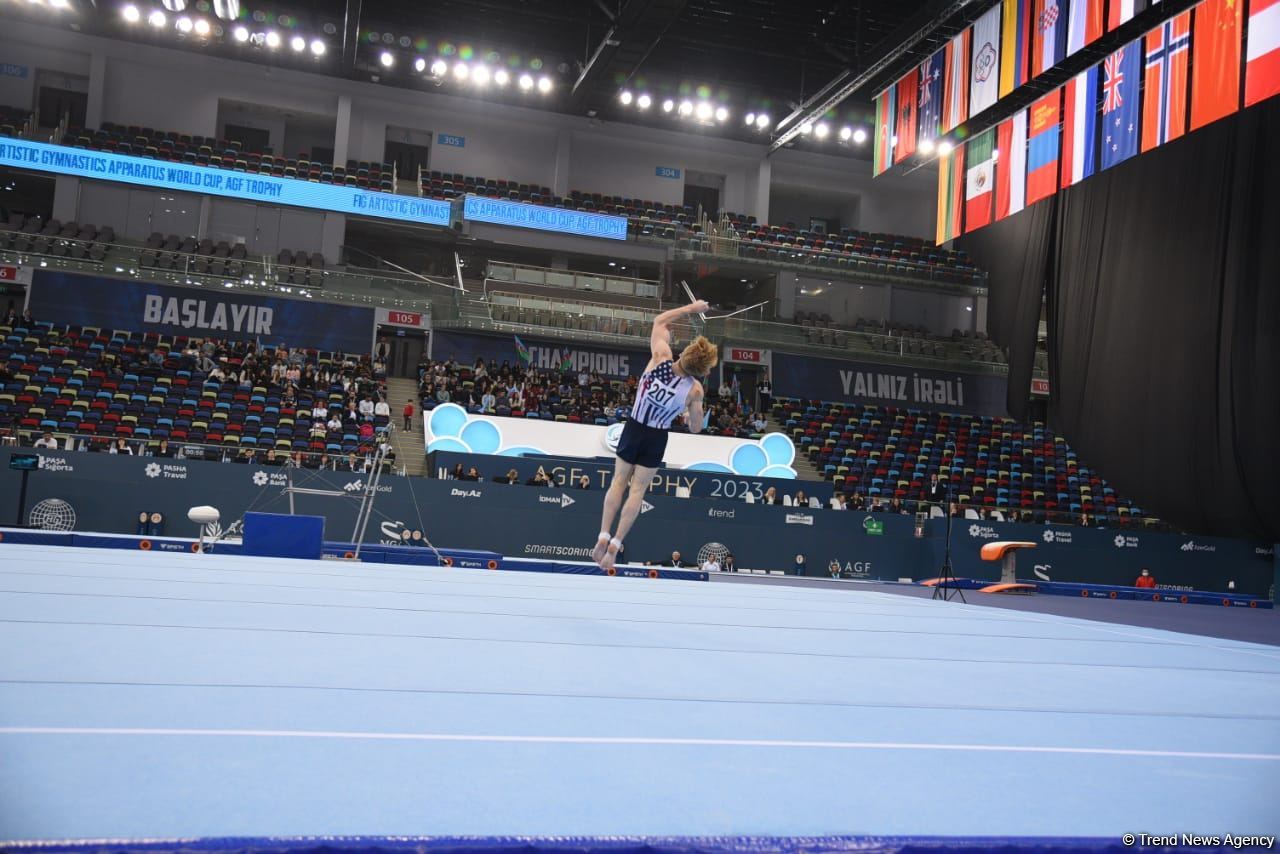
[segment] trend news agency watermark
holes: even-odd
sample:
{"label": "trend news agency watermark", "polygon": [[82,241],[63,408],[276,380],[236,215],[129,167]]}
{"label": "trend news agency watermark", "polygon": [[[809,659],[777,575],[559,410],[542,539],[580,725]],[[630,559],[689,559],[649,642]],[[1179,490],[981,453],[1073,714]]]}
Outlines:
{"label": "trend news agency watermark", "polygon": [[1237,850],[1250,849],[1274,849],[1275,836],[1225,834],[1217,836],[1190,834],[1181,834],[1161,835],[1140,833],[1136,834],[1127,834],[1122,835],[1122,842],[1127,847],[1137,845],[1143,847],[1157,848],[1188,847],[1229,847]]}

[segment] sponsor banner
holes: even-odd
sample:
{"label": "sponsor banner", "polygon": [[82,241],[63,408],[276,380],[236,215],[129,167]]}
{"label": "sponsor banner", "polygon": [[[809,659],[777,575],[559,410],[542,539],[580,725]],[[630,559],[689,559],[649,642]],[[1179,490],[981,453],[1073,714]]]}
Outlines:
{"label": "sponsor banner", "polygon": [[464,216],[465,220],[589,237],[626,240],[627,234],[627,217],[589,213],[469,195],[464,200]]}
{"label": "sponsor banner", "polygon": [[[529,354],[528,365],[539,370],[564,370],[574,373],[584,370],[611,379],[621,379],[642,374],[650,358],[648,350],[628,350],[589,346],[530,337],[521,338]],[[470,366],[479,358],[496,361],[500,366],[504,361],[514,366],[525,364],[513,335],[495,336],[439,331],[435,335],[432,353],[436,360],[454,359],[461,365]]]}
{"label": "sponsor banner", "polygon": [[[725,547],[742,568],[786,570],[803,554],[807,575],[830,578],[832,565],[838,562],[841,576],[898,579],[935,577],[946,550],[946,519],[927,520],[918,538],[914,516],[877,513],[880,533],[875,535],[848,512],[764,506],[737,501],[673,497],[654,493],[638,519],[624,555],[630,562],[663,561],[674,549],[693,557],[709,546]],[[289,513],[283,470],[249,465],[73,452],[41,453],[47,464],[30,474],[24,522],[47,530],[135,534],[140,513],[162,513],[168,536],[195,536],[198,527],[186,520],[187,508],[206,503],[221,510],[220,531],[236,531],[245,511]],[[493,551],[507,556],[586,560],[597,536],[602,493],[389,476],[382,478],[373,508],[379,522],[366,530],[366,543],[389,545],[420,541],[419,533],[442,548]],[[1133,547],[1115,547],[1116,530],[1070,528],[1071,542],[1044,540],[1045,526],[981,521],[977,537],[969,534],[969,524],[954,524],[951,553],[957,576],[995,581],[1000,575],[1000,563],[981,561],[978,552],[989,531],[998,539],[1037,543],[1018,558],[1021,578],[1108,585],[1128,585],[1148,566],[1161,590],[1229,592],[1266,596],[1275,573],[1273,557],[1254,553],[1271,547],[1253,542],[1140,531]],[[337,541],[351,536],[359,503],[345,498],[295,494],[295,513],[326,516],[326,536]],[[0,519],[15,519],[21,473],[8,470],[8,450],[0,452]],[[349,472],[306,472],[308,487],[354,493],[364,489],[365,475]],[[1215,550],[1182,550],[1188,542]],[[787,519],[811,516],[812,524]]]}
{"label": "sponsor banner", "polygon": [[165,334],[247,340],[353,353],[368,352],[373,324],[373,309],[302,300],[268,297],[231,290],[197,289],[44,270],[38,270],[34,276],[28,304],[35,317],[66,324]]}
{"label": "sponsor banner", "polygon": [[774,352],[772,359],[772,379],[776,395],[845,403],[869,404],[981,414],[1003,414],[1006,406],[1006,376],[967,374],[885,364],[851,362]]}
{"label": "sponsor banner", "polygon": [[154,189],[191,192],[275,205],[283,205],[446,227],[450,224],[450,203],[430,199],[357,189],[290,178],[248,174],[241,172],[15,139],[0,139],[0,165],[49,173],[117,182]]}

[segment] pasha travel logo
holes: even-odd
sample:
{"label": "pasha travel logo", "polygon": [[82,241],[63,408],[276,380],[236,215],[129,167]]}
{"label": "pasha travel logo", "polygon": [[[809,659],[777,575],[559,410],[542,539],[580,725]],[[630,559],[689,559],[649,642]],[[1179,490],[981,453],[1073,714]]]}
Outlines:
{"label": "pasha travel logo", "polygon": [[1046,528],[1042,535],[1043,542],[1047,544],[1059,543],[1064,544],[1072,544],[1072,533],[1069,531],[1063,531]]}
{"label": "pasha travel logo", "polygon": [[969,536],[972,538],[985,539],[998,539],[998,535],[994,528],[988,526],[984,526],[976,524],[971,524],[968,529]]}
{"label": "pasha travel logo", "polygon": [[188,475],[186,466],[177,464],[163,464],[152,462],[145,466],[144,473],[147,478],[153,479],[163,477],[167,479],[186,479]]}

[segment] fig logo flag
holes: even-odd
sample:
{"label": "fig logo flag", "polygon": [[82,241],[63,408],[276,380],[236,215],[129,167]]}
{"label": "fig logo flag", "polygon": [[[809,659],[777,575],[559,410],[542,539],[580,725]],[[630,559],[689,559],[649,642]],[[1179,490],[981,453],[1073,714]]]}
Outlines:
{"label": "fig logo flag", "polygon": [[1147,4],[1146,0],[1110,0],[1107,30],[1109,32],[1114,30],[1131,19],[1146,8]]}
{"label": "fig logo flag", "polygon": [[970,83],[970,118],[995,104],[999,96],[1001,7],[995,6],[979,18],[973,26],[973,44]]}
{"label": "fig logo flag", "polygon": [[941,132],[941,126],[943,99],[943,88],[944,50],[939,50],[923,62],[920,67],[918,110],[918,138],[920,142],[937,140]]}
{"label": "fig logo flag", "polygon": [[1003,24],[999,93],[1000,97],[1005,97],[1028,80],[1033,23],[1032,0],[1003,0],[1001,7]]}
{"label": "fig logo flag", "polygon": [[1243,0],[1206,0],[1194,9],[1194,31],[1192,52],[1191,114],[1190,129],[1195,130],[1237,111],[1240,95],[1241,33]]}
{"label": "fig logo flag", "polygon": [[1068,0],[1035,0],[1035,26],[1033,32],[1032,63],[1032,77],[1037,76],[1057,65],[1064,57],[1066,52],[1067,30],[1068,21],[1064,9]]}
{"label": "fig logo flag", "polygon": [[1069,15],[1066,55],[1070,56],[1101,37],[1103,30],[1103,0],[1071,0]]}
{"label": "fig logo flag", "polygon": [[893,139],[896,131],[895,86],[890,86],[876,98],[876,129],[875,148],[873,154],[873,177],[883,174],[892,165]]}
{"label": "fig logo flag", "polygon": [[1026,172],[1027,126],[1027,112],[1024,108],[998,126],[997,132],[996,203],[995,219],[999,220],[1018,212],[1024,208]]}
{"label": "fig logo flag", "polygon": [[948,133],[966,120],[968,116],[969,57],[972,28],[967,28],[959,35],[949,41],[945,49],[945,63],[946,75],[944,90],[941,132]]}
{"label": "fig logo flag", "polygon": [[1141,150],[1145,152],[1182,135],[1186,129],[1191,13],[1187,11],[1169,20],[1145,36],[1145,71],[1142,116]]}
{"label": "fig logo flag", "polygon": [[915,152],[917,135],[917,119],[916,104],[918,80],[918,67],[913,67],[897,84],[896,106],[897,110],[894,149],[894,164],[904,160]]}
{"label": "fig logo flag", "polygon": [[1280,93],[1280,0],[1251,0],[1246,57],[1245,86],[1244,104],[1248,106]]}
{"label": "fig logo flag", "polygon": [[1061,187],[1065,189],[1092,175],[1096,170],[1095,148],[1097,137],[1098,113],[1098,67],[1094,66],[1069,80],[1064,86],[1063,153]]}
{"label": "fig logo flag", "polygon": [[1139,44],[1138,40],[1123,47],[1107,57],[1103,64],[1103,112],[1100,132],[1102,136],[1101,157],[1101,168],[1106,169],[1135,155],[1138,150]]}
{"label": "fig logo flag", "polygon": [[1027,160],[1026,203],[1030,204],[1053,195],[1058,185],[1059,145],[1060,139],[1059,128],[1061,89],[1056,89],[1031,104],[1029,111],[1029,139]]}
{"label": "fig logo flag", "polygon": [[995,185],[994,176],[995,161],[994,130],[990,129],[971,139],[965,146],[965,154],[967,162],[965,196],[964,229],[967,233],[991,223]]}

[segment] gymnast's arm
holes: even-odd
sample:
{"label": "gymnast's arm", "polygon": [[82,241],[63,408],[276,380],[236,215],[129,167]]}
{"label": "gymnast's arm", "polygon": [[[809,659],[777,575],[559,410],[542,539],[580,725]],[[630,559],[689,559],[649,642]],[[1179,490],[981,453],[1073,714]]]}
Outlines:
{"label": "gymnast's arm", "polygon": [[687,400],[688,415],[687,419],[689,432],[694,434],[702,432],[705,421],[703,406],[704,391],[701,382],[695,382],[688,395]]}
{"label": "gymnast's arm", "polygon": [[709,307],[709,303],[701,300],[688,305],[671,309],[661,313],[655,318],[651,336],[651,358],[650,367],[672,358],[670,324],[684,315],[705,312]]}

